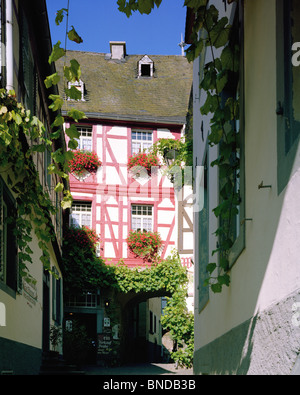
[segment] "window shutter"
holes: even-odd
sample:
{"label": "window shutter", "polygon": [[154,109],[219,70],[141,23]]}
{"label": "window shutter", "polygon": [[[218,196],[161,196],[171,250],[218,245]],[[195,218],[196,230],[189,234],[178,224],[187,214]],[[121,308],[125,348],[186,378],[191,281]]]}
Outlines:
{"label": "window shutter", "polygon": [[33,114],[35,113],[36,83],[36,77],[35,75],[33,59],[30,46],[30,42],[28,24],[25,16],[22,11],[22,35],[21,39],[22,47],[21,52],[22,50],[22,70],[23,74],[24,94],[24,103],[26,108],[30,110]]}
{"label": "window shutter", "polygon": [[61,278],[60,278],[56,280],[56,322],[59,324],[61,324]]}
{"label": "window shutter", "polygon": [[57,294],[56,289],[56,279],[54,274],[56,274],[56,270],[54,266],[52,268],[53,275],[52,273],[52,318],[55,322],[56,320],[56,298]]}

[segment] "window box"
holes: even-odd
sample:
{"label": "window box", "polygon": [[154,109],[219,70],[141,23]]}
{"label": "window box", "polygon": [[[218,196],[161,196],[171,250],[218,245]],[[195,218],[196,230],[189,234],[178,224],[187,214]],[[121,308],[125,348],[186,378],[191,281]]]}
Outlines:
{"label": "window box", "polygon": [[151,176],[151,171],[152,167],[156,167],[160,166],[159,160],[157,156],[155,154],[151,153],[140,152],[130,156],[128,162],[127,166],[128,170],[132,171],[136,177],[137,177],[144,174],[142,173],[146,173],[146,175]]}
{"label": "window box", "polygon": [[162,241],[160,236],[158,232],[144,231],[137,230],[139,231],[130,231],[127,240],[128,247],[131,252],[137,257],[141,258],[145,261],[154,262],[158,254],[162,247]]}
{"label": "window box", "polygon": [[73,158],[69,163],[70,172],[74,174],[76,176],[85,178],[92,173],[96,173],[97,170],[102,164],[96,153],[92,152],[78,150],[74,152],[74,156]]}

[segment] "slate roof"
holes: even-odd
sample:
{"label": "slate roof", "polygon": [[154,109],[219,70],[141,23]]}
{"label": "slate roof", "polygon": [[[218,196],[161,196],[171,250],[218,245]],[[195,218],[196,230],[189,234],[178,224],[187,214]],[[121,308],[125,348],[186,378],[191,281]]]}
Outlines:
{"label": "slate roof", "polygon": [[[161,122],[183,124],[187,114],[192,85],[193,72],[192,64],[189,64],[185,57],[177,56],[148,55],[154,63],[155,72],[153,78],[138,78],[138,63],[145,55],[128,55],[122,60],[111,60],[109,54],[77,51],[67,51],[67,65],[71,59],[76,59],[81,65],[82,74],[81,78],[85,85],[85,101],[76,102],[68,101],[68,108],[74,107],[84,111],[89,118],[97,118],[127,120],[147,122]],[[61,70],[63,59],[56,64],[57,69]]]}

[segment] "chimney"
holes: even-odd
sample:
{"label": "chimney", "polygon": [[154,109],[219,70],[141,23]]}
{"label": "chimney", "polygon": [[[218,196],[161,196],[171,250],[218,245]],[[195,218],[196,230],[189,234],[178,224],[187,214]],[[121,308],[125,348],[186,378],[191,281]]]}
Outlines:
{"label": "chimney", "polygon": [[124,41],[110,41],[110,47],[111,55],[111,59],[119,60],[123,60],[125,58],[126,52],[126,42]]}

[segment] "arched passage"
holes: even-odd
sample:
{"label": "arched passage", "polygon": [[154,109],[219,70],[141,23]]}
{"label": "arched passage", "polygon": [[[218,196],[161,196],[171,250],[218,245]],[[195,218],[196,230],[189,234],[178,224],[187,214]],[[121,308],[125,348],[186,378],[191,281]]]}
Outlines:
{"label": "arched passage", "polygon": [[121,309],[121,344],[122,362],[129,363],[156,362],[160,362],[163,358],[162,329],[161,324],[162,302],[162,297],[171,296],[170,293],[164,290],[159,290],[154,292],[146,292],[123,294],[119,294],[118,297]]}

